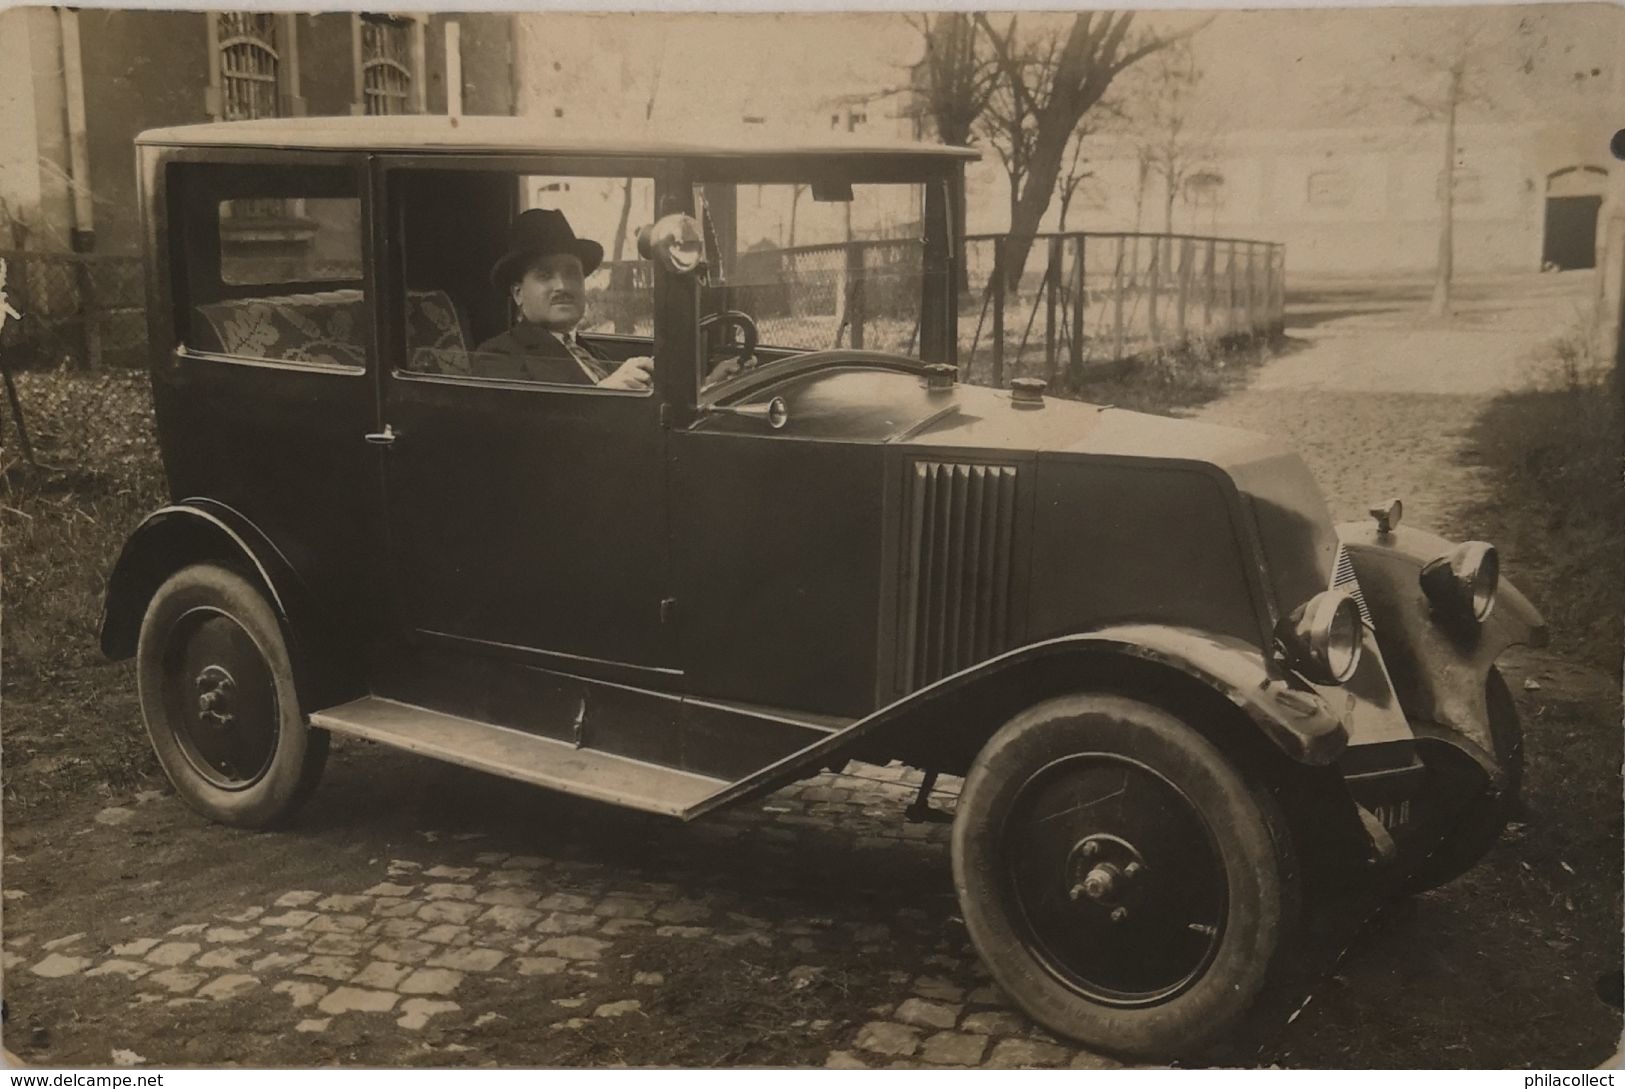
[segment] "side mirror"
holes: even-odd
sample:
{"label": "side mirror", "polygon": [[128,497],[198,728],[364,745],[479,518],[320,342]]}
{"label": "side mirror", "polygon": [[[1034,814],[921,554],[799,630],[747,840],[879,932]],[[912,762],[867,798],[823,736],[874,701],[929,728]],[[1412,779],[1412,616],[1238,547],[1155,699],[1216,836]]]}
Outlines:
{"label": "side mirror", "polygon": [[664,216],[654,223],[639,230],[637,240],[639,254],[645,259],[654,261],[673,273],[680,275],[698,275],[706,269],[705,251],[701,224],[693,217],[678,212]]}

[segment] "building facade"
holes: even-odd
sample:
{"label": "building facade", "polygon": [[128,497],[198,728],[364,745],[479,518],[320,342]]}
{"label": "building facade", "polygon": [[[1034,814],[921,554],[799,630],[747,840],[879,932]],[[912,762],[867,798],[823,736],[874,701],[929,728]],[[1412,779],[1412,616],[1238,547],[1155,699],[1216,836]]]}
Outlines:
{"label": "building facade", "polygon": [[14,248],[23,237],[32,251],[135,255],[140,248],[133,140],[144,129],[185,123],[276,116],[443,112],[448,108],[446,26],[458,23],[462,77],[461,102],[464,113],[514,112],[512,15],[395,15],[348,13],[181,12],[23,7],[0,12],[0,249]]}

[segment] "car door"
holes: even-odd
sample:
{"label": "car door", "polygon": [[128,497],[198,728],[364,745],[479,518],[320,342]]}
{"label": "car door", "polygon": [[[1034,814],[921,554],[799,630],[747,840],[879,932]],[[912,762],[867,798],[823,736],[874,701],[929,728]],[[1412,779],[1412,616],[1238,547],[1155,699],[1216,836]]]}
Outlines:
{"label": "car door", "polygon": [[[544,664],[601,673],[606,666],[658,671],[671,664],[670,641],[661,622],[666,579],[665,431],[656,394],[525,380],[509,368],[485,367],[476,345],[504,330],[507,307],[489,272],[506,245],[508,225],[531,178],[594,170],[593,163],[534,163],[518,166],[404,159],[380,162],[378,185],[393,210],[393,228],[384,242],[388,303],[381,313],[383,427],[374,440],[387,448],[384,468],[391,579],[398,618],[413,634],[473,651],[528,652]],[[602,313],[614,270],[609,261],[587,285],[602,324],[624,333],[603,338],[596,350],[607,356],[653,353],[652,333]]]}

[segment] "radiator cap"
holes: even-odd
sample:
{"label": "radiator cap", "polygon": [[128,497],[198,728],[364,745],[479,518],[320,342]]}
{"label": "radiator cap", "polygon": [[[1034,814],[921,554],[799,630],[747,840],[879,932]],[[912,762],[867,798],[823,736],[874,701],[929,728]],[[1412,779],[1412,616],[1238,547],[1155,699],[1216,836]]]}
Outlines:
{"label": "radiator cap", "polygon": [[1013,379],[1011,383],[1011,396],[1013,404],[1023,407],[1038,407],[1044,405],[1044,392],[1048,384],[1042,379],[1026,377]]}
{"label": "radiator cap", "polygon": [[953,388],[957,373],[957,368],[949,364],[929,364],[925,368],[927,390],[938,391],[949,390]]}

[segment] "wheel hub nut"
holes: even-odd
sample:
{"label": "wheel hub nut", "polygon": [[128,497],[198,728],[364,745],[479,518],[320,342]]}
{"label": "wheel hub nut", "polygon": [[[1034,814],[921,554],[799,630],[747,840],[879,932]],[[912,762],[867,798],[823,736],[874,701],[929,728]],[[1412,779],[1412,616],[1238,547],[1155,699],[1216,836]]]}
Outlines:
{"label": "wheel hub nut", "polygon": [[229,726],[235,721],[231,708],[231,701],[235,687],[235,681],[228,672],[219,666],[210,666],[200,673],[195,682],[198,693],[198,711],[200,718],[211,721],[221,727]]}
{"label": "wheel hub nut", "polygon": [[1083,882],[1083,892],[1092,899],[1101,900],[1111,896],[1116,890],[1116,879],[1119,872],[1116,867],[1107,862],[1090,869]]}

